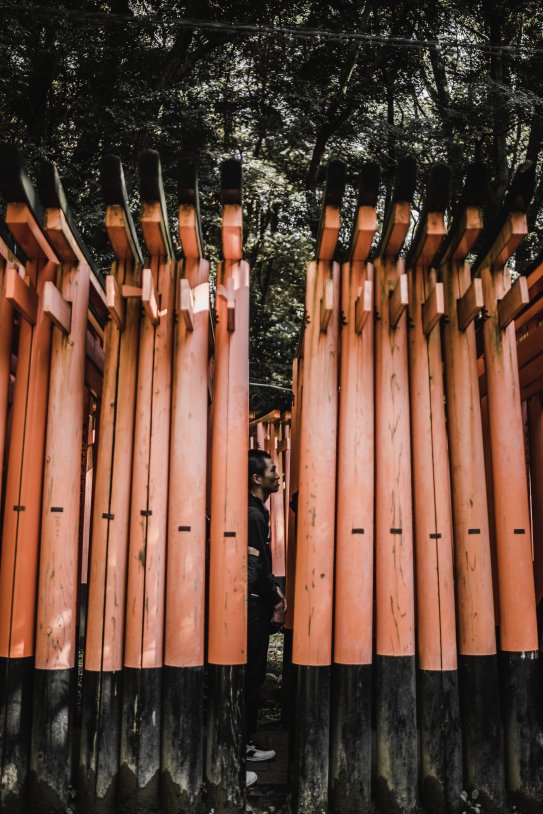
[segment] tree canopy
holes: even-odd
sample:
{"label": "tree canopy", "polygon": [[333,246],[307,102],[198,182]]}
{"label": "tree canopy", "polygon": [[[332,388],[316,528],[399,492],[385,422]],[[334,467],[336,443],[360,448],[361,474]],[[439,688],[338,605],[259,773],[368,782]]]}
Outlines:
{"label": "tree canopy", "polygon": [[[538,185],[527,219],[532,233],[517,261],[524,264],[542,243],[543,176],[540,169],[543,137],[543,5],[535,0],[514,2],[488,0],[437,2],[409,0],[313,2],[306,0],[189,0],[182,2],[127,0],[56,2],[18,5],[0,0],[5,32],[0,50],[0,139],[20,145],[31,173],[43,157],[56,161],[81,231],[105,270],[111,258],[106,242],[98,173],[100,155],[111,151],[121,157],[134,205],[138,205],[135,175],[138,153],[147,146],[160,152],[173,232],[176,213],[176,170],[181,158],[197,161],[207,257],[217,259],[219,216],[219,163],[226,157],[242,158],[244,169],[245,249],[252,270],[251,381],[288,387],[302,317],[306,261],[312,256],[323,170],[330,157],[342,158],[349,168],[345,212],[352,214],[358,170],[363,161],[376,160],[382,169],[381,209],[385,206],[395,163],[408,152],[418,159],[422,191],[425,170],[435,161],[446,161],[453,168],[453,200],[471,160],[487,161],[491,176],[491,201],[487,215],[491,219],[516,165],[527,158],[538,165]],[[260,411],[281,402],[281,391],[253,387],[252,406]]]}

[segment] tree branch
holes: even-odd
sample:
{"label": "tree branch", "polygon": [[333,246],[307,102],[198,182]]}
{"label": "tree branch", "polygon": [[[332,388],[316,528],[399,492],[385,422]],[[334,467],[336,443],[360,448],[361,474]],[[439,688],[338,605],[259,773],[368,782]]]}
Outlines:
{"label": "tree branch", "polygon": [[306,178],[306,189],[314,191],[317,185],[319,168],[327,141],[330,137],[349,117],[355,106],[355,101],[346,102],[347,90],[356,67],[360,50],[359,44],[351,49],[341,75],[339,87],[327,107],[323,122],[318,130]]}

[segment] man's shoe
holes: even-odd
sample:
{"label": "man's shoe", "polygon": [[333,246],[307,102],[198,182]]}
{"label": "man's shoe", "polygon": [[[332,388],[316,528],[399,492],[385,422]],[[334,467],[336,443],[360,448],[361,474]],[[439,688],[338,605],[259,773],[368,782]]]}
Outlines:
{"label": "man's shoe", "polygon": [[246,788],[248,788],[254,785],[257,781],[257,775],[255,772],[251,771],[246,771]]}
{"label": "man's shoe", "polygon": [[271,749],[265,750],[257,747],[253,741],[249,741],[246,746],[246,760],[254,762],[264,762],[273,759],[276,755],[275,750]]}

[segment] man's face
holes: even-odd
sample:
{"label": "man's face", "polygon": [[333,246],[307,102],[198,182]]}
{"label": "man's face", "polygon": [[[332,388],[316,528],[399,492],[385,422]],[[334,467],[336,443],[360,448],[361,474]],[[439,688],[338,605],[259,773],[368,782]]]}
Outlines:
{"label": "man's face", "polygon": [[264,474],[260,478],[260,486],[268,493],[276,493],[279,489],[280,481],[276,466],[270,458],[265,458],[266,468]]}

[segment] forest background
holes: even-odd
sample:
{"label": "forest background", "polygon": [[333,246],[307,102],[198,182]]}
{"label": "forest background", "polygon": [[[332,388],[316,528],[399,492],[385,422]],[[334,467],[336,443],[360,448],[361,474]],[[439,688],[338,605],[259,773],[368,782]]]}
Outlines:
{"label": "forest background", "polygon": [[[80,230],[104,272],[110,264],[99,179],[100,156],[111,151],[121,157],[134,211],[139,207],[136,172],[138,152],[147,147],[160,151],[172,233],[176,237],[176,176],[180,158],[197,161],[206,255],[214,263],[220,243],[219,163],[232,156],[243,160],[245,254],[251,265],[251,382],[288,388],[302,320],[306,264],[312,255],[325,167],[329,158],[342,158],[348,167],[342,238],[346,245],[354,211],[358,170],[364,161],[375,160],[381,166],[382,187],[378,210],[385,210],[396,161],[406,153],[416,156],[420,168],[413,222],[415,227],[428,166],[442,160],[453,169],[452,201],[458,193],[469,161],[484,160],[489,166],[491,194],[486,218],[491,220],[516,166],[527,158],[538,165],[536,194],[527,215],[531,234],[518,252],[517,271],[543,246],[543,30],[542,2],[438,2],[337,0],[333,3],[304,0],[194,0],[187,2],[142,2],[135,0],[9,3],[0,0],[3,36],[0,48],[0,139],[20,145],[32,177],[43,157],[56,161]],[[253,385],[250,406],[258,412],[289,402],[287,392]]]}

